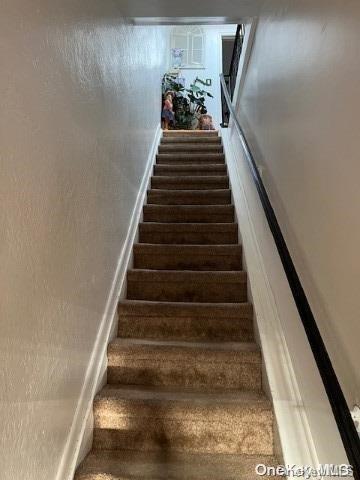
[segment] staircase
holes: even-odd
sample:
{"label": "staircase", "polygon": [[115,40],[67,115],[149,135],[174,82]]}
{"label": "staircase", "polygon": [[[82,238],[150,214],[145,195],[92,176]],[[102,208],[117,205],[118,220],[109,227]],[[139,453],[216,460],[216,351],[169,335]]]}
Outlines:
{"label": "staircase", "polygon": [[77,471],[75,480],[244,480],[257,478],[254,468],[256,464],[278,465],[274,456],[273,433],[274,418],[271,404],[262,391],[260,350],[254,340],[252,306],[247,301],[247,277],[242,268],[242,251],[238,241],[238,233],[221,139],[216,132],[189,132],[165,131],[160,146],[142,221],[139,226],[139,243],[134,245],[134,264],[127,277],[127,299],[119,304],[119,322],[118,337],[108,347],[108,383],[95,399],[93,449]]}

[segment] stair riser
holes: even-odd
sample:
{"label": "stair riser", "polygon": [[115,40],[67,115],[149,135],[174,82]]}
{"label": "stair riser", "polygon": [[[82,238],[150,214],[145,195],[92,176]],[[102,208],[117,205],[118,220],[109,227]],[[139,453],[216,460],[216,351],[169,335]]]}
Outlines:
{"label": "stair riser", "polygon": [[209,136],[205,137],[199,136],[196,138],[189,137],[183,136],[176,137],[172,136],[174,137],[163,137],[161,140],[161,145],[167,145],[183,143],[192,145],[201,143],[202,144],[208,144],[212,145],[217,144],[221,144],[222,142],[221,138],[219,137],[213,136]]}
{"label": "stair riser", "polygon": [[140,232],[139,241],[143,243],[166,244],[178,244],[197,245],[236,244],[238,240],[237,233],[210,233],[212,232],[204,233],[180,233]]}
{"label": "stair riser", "polygon": [[184,145],[179,144],[174,144],[170,145],[160,145],[158,149],[158,153],[169,153],[173,154],[182,153],[193,153],[191,152],[198,153],[223,153],[223,147],[220,145],[193,144]]}
{"label": "stair riser", "polygon": [[118,335],[123,338],[133,338],[175,341],[185,341],[194,342],[198,341],[217,342],[253,342],[254,340],[252,320],[246,318],[237,320],[233,318],[193,318],[157,316],[125,316],[119,315]]}
{"label": "stair riser", "polygon": [[234,210],[232,206],[223,206],[223,209],[205,208],[183,209],[175,206],[173,207],[164,208],[161,206],[156,206],[148,205],[144,207],[144,222],[155,222],[186,223],[229,223],[234,221]]}
{"label": "stair riser", "polygon": [[[177,181],[151,182],[151,186],[152,190],[214,190],[225,190],[229,188],[229,182],[226,180],[216,182],[185,182]],[[203,205],[207,205],[206,203]]]}
{"label": "stair riser", "polygon": [[172,205],[226,205],[231,204],[231,195],[230,190],[220,190],[217,192],[205,190],[202,192],[194,192],[194,190],[189,190],[187,194],[182,191],[177,192],[166,190],[167,191],[157,190],[149,190],[147,197],[147,204]]}
{"label": "stair riser", "polygon": [[234,355],[208,353],[206,359],[203,355],[189,354],[183,351],[178,353],[155,351],[149,353],[141,350],[129,352],[114,352],[110,344],[108,355],[108,374],[107,378],[109,384],[135,385],[177,387],[204,389],[217,389],[221,390],[238,389],[257,391],[261,389],[261,370],[260,355],[253,352],[245,354],[232,353]]}
{"label": "stair riser", "polygon": [[[94,435],[93,448],[97,450],[126,449],[140,451],[176,452],[193,453],[205,453],[263,455],[274,455],[273,450],[270,445],[273,440],[273,434],[271,425],[260,425],[248,424],[237,428],[233,427],[234,418],[226,423],[217,426],[211,425],[207,422],[195,425],[191,422],[184,421],[172,422],[164,427],[159,420],[154,421],[150,420],[138,426],[138,431],[106,429],[94,429]],[[197,431],[192,434],[187,432],[195,427]],[[211,437],[217,437],[213,441]]]}
{"label": "stair riser", "polygon": [[[112,408],[111,402],[102,403],[97,401],[95,408],[94,448],[112,450],[122,448],[141,451],[158,451],[198,453],[246,454],[253,455],[258,454],[273,455],[273,435],[272,414],[270,410],[264,411],[253,409],[252,414],[246,415],[235,407],[216,411],[205,410],[194,418],[192,414],[193,407],[183,408],[183,414],[177,416],[173,406],[167,409],[158,405],[146,404],[139,408],[135,405],[126,402],[122,405],[117,405]],[[146,411],[146,417],[142,410]]]}
{"label": "stair riser", "polygon": [[147,281],[132,281],[128,280],[128,299],[133,300],[165,301],[170,302],[205,302],[222,303],[226,302],[233,303],[245,302],[247,298],[246,283],[227,283],[222,285],[221,283],[211,283],[201,284],[189,281],[185,284],[181,282],[175,283],[176,282],[159,281],[155,282]]}
{"label": "stair riser", "polygon": [[163,176],[165,177],[152,177],[151,182],[151,186],[154,190],[158,189],[171,190],[221,190],[229,188],[229,181],[226,177],[218,179],[215,175],[212,180],[210,179],[205,180],[200,177],[191,178],[183,177],[174,178],[168,179],[170,178]]}
{"label": "stair riser", "polygon": [[229,230],[229,225],[222,224],[218,226],[214,225],[209,225],[199,224],[191,226],[176,224],[171,226],[160,224],[141,224],[139,228],[139,241],[142,243],[165,244],[210,245],[230,245],[238,243],[238,234],[236,225]]}
{"label": "stair riser", "polygon": [[242,269],[242,260],[240,255],[230,255],[226,256],[222,255],[199,255],[193,256],[185,254],[155,254],[135,253],[134,260],[134,268],[145,269],[170,270],[189,270],[212,271],[210,270],[220,271],[233,270],[233,271]]}
{"label": "stair riser", "polygon": [[[197,455],[174,452],[169,456],[164,448],[164,452],[142,452],[127,450],[99,451],[91,454],[77,472],[75,480],[218,480],[260,480],[256,473],[256,465],[266,465],[276,468],[279,464],[276,458],[271,456],[197,454]],[[282,476],[261,476],[262,480],[283,480]]]}
{"label": "stair riser", "polygon": [[208,164],[225,164],[225,156],[222,154],[193,154],[188,154],[190,155],[182,154],[158,154],[156,158],[158,166],[162,164],[168,165],[175,164],[183,165],[194,164],[194,165],[199,164],[207,165]]}
{"label": "stair riser", "polygon": [[170,137],[176,138],[177,137],[199,138],[210,137],[215,137],[220,138],[217,131],[185,131],[187,130],[179,131],[174,131],[168,130],[170,131],[164,131],[163,134],[163,138]]}
{"label": "stair riser", "polygon": [[180,165],[176,166],[160,165],[154,165],[154,176],[182,176],[186,177],[203,176],[227,176],[227,170],[225,165],[206,165],[184,166]]}

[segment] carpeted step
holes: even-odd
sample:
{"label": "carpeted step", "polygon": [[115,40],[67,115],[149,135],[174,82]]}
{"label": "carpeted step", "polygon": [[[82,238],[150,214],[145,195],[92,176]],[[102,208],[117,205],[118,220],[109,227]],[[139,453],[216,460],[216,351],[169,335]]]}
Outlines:
{"label": "carpeted step", "polygon": [[[188,454],[176,452],[169,453],[166,448],[160,452],[142,452],[127,450],[107,450],[92,452],[86,459],[78,470],[74,480],[240,480],[260,480],[255,470],[257,465],[264,465],[276,467],[279,463],[275,457],[264,455],[234,455],[212,454]],[[276,480],[276,477],[262,476],[264,480]]]}
{"label": "carpeted step", "polygon": [[226,205],[231,204],[231,192],[229,189],[207,190],[181,190],[153,189],[148,191],[147,196],[147,204],[174,205]]}
{"label": "carpeted step", "polygon": [[195,165],[154,165],[154,175],[157,176],[217,176],[227,176],[227,168],[225,164],[213,165],[193,164]]}
{"label": "carpeted step", "polygon": [[94,403],[94,425],[93,450],[79,468],[74,480],[256,480],[255,465],[261,463],[268,465],[277,464],[274,453],[272,405],[262,391],[262,362],[260,349],[255,342],[252,305],[247,301],[247,274],[242,270],[242,251],[240,243],[221,138],[216,131],[165,131],[160,146],[138,236],[133,252],[133,268],[127,272],[127,299],[120,302],[118,309],[118,337],[108,345],[107,385],[97,396]]}
{"label": "carpeted step", "polygon": [[170,154],[181,153],[223,153],[223,146],[220,144],[208,144],[201,142],[203,143],[189,143],[187,144],[179,143],[163,144],[159,145],[158,150],[159,153],[172,153]]}
{"label": "carpeted step", "polygon": [[220,138],[217,130],[166,130],[162,132],[164,133],[162,138],[171,137],[186,137],[190,138],[209,137],[216,137]]}
{"label": "carpeted step", "polygon": [[125,300],[119,304],[118,311],[119,320],[118,325],[118,336],[124,338],[136,338],[179,341],[183,340],[194,341],[250,342],[254,341],[253,324],[253,312],[252,305],[246,302],[234,304],[192,303],[177,303],[137,301]]}
{"label": "carpeted step", "polygon": [[216,175],[210,176],[178,176],[155,176],[151,178],[151,189],[184,190],[202,190],[229,189],[229,179],[227,175],[215,176]]}
{"label": "carpeted step", "polygon": [[156,155],[157,164],[225,164],[225,155],[221,153],[160,153]]}
{"label": "carpeted step", "polygon": [[237,303],[247,301],[247,277],[245,271],[227,272],[212,271],[214,272],[192,271],[148,270],[133,269],[128,271],[127,278],[127,299],[132,300],[167,301],[172,302],[201,302],[224,303]]}
{"label": "carpeted step", "polygon": [[191,392],[185,389],[180,391],[154,387],[106,386],[96,398],[94,406],[94,449],[121,449],[164,452],[215,453],[261,455],[273,455],[273,413],[270,403],[261,392]]}
{"label": "carpeted step", "polygon": [[176,303],[123,300],[118,307],[118,336],[124,338],[137,338],[179,341],[183,340],[190,341],[197,341],[250,342],[254,341],[253,324],[253,312],[252,305],[246,302],[235,304]]}
{"label": "carpeted step", "polygon": [[172,206],[160,205],[144,205],[143,210],[143,217],[145,222],[160,222],[183,223],[226,223],[234,221],[234,205],[176,205]]}
{"label": "carpeted step", "polygon": [[261,389],[261,352],[255,343],[216,343],[182,342],[136,339],[123,339],[117,338],[111,342],[108,348],[108,362],[107,379],[109,384],[180,387],[188,388],[222,390],[247,390],[256,391]]}
{"label": "carpeted step", "polygon": [[134,269],[178,270],[229,271],[242,270],[242,249],[240,245],[163,245],[139,243],[134,245]]}
{"label": "carpeted step", "polygon": [[211,223],[207,224],[199,223],[149,223],[140,223],[139,228],[139,242],[144,243],[173,244],[185,244],[189,245],[202,244],[208,245],[211,244],[238,244],[238,227],[237,223]]}
{"label": "carpeted step", "polygon": [[183,143],[188,144],[200,143],[211,144],[222,144],[222,139],[218,136],[190,136],[179,135],[175,136],[168,136],[162,137],[161,141],[161,145],[166,144]]}

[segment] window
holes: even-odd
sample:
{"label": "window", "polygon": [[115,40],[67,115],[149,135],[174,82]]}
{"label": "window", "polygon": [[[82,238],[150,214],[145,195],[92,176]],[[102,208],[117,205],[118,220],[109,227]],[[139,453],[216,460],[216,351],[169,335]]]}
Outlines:
{"label": "window", "polygon": [[171,41],[172,66],[180,68],[204,68],[204,34],[202,28],[195,26],[188,26],[184,27],[175,27],[172,32]]}

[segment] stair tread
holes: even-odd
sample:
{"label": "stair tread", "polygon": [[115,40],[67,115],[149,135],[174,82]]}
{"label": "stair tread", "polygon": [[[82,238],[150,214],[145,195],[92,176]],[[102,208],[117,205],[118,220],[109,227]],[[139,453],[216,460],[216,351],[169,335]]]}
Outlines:
{"label": "stair tread", "polygon": [[224,153],[199,153],[195,152],[189,153],[181,153],[175,152],[173,153],[158,153],[156,156],[158,163],[170,163],[182,161],[185,163],[195,163],[202,162],[220,164],[225,164],[225,157]]}
{"label": "stair tread", "polygon": [[279,463],[275,457],[263,455],[190,454],[175,452],[142,452],[126,450],[104,450],[90,453],[76,474],[75,480],[196,480],[239,480],[256,480],[259,476],[254,472],[257,464],[271,465],[275,466]]}
{"label": "stair tread", "polygon": [[193,245],[154,244],[146,243],[138,243],[133,246],[134,258],[134,269],[176,270],[197,271],[225,271],[232,270],[237,271],[242,269],[242,248],[239,244],[229,245]]}
{"label": "stair tread", "polygon": [[185,388],[233,390],[259,390],[261,386],[261,351],[255,342],[209,342],[202,340],[191,342],[184,340],[170,340],[127,338],[115,338],[108,347],[108,383],[114,384],[166,386],[181,386]]}
{"label": "stair tread", "polygon": [[164,244],[136,243],[134,246],[134,253],[138,252],[152,254],[166,255],[182,253],[193,256],[200,255],[229,256],[237,256],[242,254],[242,248],[240,244],[230,245],[184,245]]}
{"label": "stair tread", "polygon": [[181,190],[230,190],[229,185],[229,177],[226,175],[196,175],[188,176],[172,174],[173,175],[156,175],[151,178],[151,188],[154,189],[172,190],[176,189]]}
{"label": "stair tread", "polygon": [[248,315],[252,318],[252,306],[250,302],[236,303],[199,303],[149,301],[143,300],[133,300],[123,299],[119,305],[119,312],[125,315],[138,315],[138,314],[151,316],[152,315],[159,315],[158,311],[162,309],[163,315],[172,317],[175,316],[188,316],[189,314],[203,317],[216,316],[234,316],[235,319],[238,315]]}
{"label": "stair tread", "polygon": [[191,137],[182,135],[177,135],[179,136],[167,137],[163,137],[161,140],[161,144],[183,143],[187,144],[187,143],[191,144],[199,142],[200,143],[220,144],[223,142],[222,141],[221,137],[213,136],[203,137],[199,136],[195,137]]}
{"label": "stair tread", "polygon": [[229,190],[227,195],[231,196],[231,192],[229,186],[229,179],[225,176],[220,177],[216,175],[204,177],[200,175],[184,176],[179,175],[179,176],[170,177],[166,176],[154,176],[151,180],[151,188],[153,192],[160,190],[177,191],[175,190],[184,191],[193,191],[210,190],[214,191],[221,190]]}
{"label": "stair tread", "polygon": [[242,270],[237,270],[233,271],[227,270],[214,270],[210,271],[206,270],[166,270],[132,269],[128,271],[127,278],[128,281],[127,298],[137,300],[177,301],[212,302],[217,303],[246,301],[247,296],[247,274]]}
{"label": "stair tread", "polygon": [[216,189],[196,189],[196,184],[190,188],[185,190],[181,188],[172,189],[158,188],[153,188],[147,191],[147,205],[196,205],[210,204],[219,205],[231,205],[231,190],[222,188]]}
{"label": "stair tread", "polygon": [[149,350],[185,350],[200,354],[205,351],[206,352],[247,352],[259,354],[260,350],[258,346],[255,342],[197,342],[175,341],[166,341],[142,339],[130,339],[116,338],[111,342],[109,346],[112,351],[119,350],[123,353],[125,348],[131,348],[142,347]]}
{"label": "stair tread", "polygon": [[108,384],[96,396],[97,401],[112,398],[115,400],[127,400],[132,402],[169,403],[189,404],[192,406],[212,406],[221,408],[226,405],[233,405],[241,407],[246,406],[253,408],[260,406],[271,410],[271,402],[261,390],[254,391],[248,390],[223,390],[203,389],[199,390],[195,389],[180,387],[132,385],[126,385],[116,384],[112,385]]}
{"label": "stair tread", "polygon": [[210,182],[215,183],[229,179],[228,175],[201,175],[194,177],[189,177],[191,178],[175,175],[164,175],[160,176],[153,176],[152,179],[159,183],[166,182],[170,182],[175,181],[179,183],[185,183],[194,182],[192,183],[201,182],[205,183]]}
{"label": "stair tread", "polygon": [[193,142],[186,143],[180,142],[178,143],[174,142],[166,143],[167,142],[159,144],[159,152],[168,152],[179,151],[184,152],[201,151],[218,152],[223,153],[223,147],[221,143],[209,143],[201,142],[197,143]]}
{"label": "stair tread", "polygon": [[[221,213],[229,211],[234,211],[234,207],[232,204],[226,205],[214,205],[210,204],[198,205],[165,205],[147,204],[142,208],[149,211],[164,211],[172,212],[170,211],[186,212],[190,212],[195,211],[202,212]],[[200,223],[199,221],[195,223]]]}
{"label": "stair tread", "polygon": [[192,342],[254,342],[253,323],[253,309],[251,304],[247,302],[236,304],[193,303],[137,301],[125,300],[118,304],[119,321],[118,326],[118,336],[122,338],[136,338],[160,340],[168,340]]}
{"label": "stair tread", "polygon": [[232,453],[273,455],[273,412],[271,403],[260,390],[254,391],[237,390],[225,391],[208,388],[199,390],[193,388],[164,386],[156,387],[108,385],[97,395],[94,404],[94,439],[96,448],[103,449],[123,448],[137,450],[177,451],[199,453]]}
{"label": "stair tread", "polygon": [[187,177],[192,175],[201,176],[216,176],[227,175],[227,168],[225,164],[187,164],[189,165],[176,164],[170,165],[166,164],[154,165],[154,176],[180,176]]}
{"label": "stair tread", "polygon": [[207,224],[212,222],[217,223],[222,221],[226,223],[234,221],[235,215],[234,205],[230,204],[224,205],[164,205],[148,204],[143,206],[144,222],[185,223],[203,223]]}
{"label": "stair tread", "polygon": [[[219,309],[205,306],[202,310],[201,304],[196,304],[197,308],[192,309],[190,304],[184,304],[185,308],[181,308],[181,303],[174,307],[170,303],[164,306],[155,305],[159,302],[144,302],[144,305],[126,305],[122,302],[118,308],[119,313],[118,336],[124,338],[179,341],[212,343],[213,342],[254,342],[252,305],[248,304],[241,304],[239,309],[223,308]],[[154,303],[154,306],[149,306],[149,303]]]}
{"label": "stair tread", "polygon": [[236,222],[214,223],[205,223],[191,222],[187,223],[157,222],[142,222],[138,225],[140,229],[149,230],[151,229],[163,232],[166,231],[171,231],[175,230],[179,232],[182,231],[194,231],[199,230],[203,232],[225,232],[223,231],[233,232],[238,230],[238,225]]}
{"label": "stair tread", "polygon": [[133,280],[141,279],[145,276],[149,276],[152,282],[161,281],[165,281],[169,282],[173,281],[177,282],[181,281],[182,282],[191,281],[191,279],[197,280],[201,279],[202,283],[207,283],[206,280],[213,282],[217,282],[221,279],[224,283],[237,281],[242,283],[247,281],[247,275],[245,271],[214,271],[172,270],[130,269],[128,271],[128,276]]}
{"label": "stair tread", "polygon": [[198,137],[196,138],[192,137],[188,137],[166,137],[162,139],[159,145],[161,146],[178,145],[192,147],[193,145],[216,146],[222,146],[222,142],[220,137],[213,136],[205,137]]}
{"label": "stair tread", "polygon": [[205,165],[200,163],[198,164],[183,165],[181,164],[168,164],[154,165],[155,170],[164,171],[170,170],[178,172],[185,170],[198,171],[196,170],[203,171],[214,171],[227,172],[227,168],[226,164],[215,164]]}
{"label": "stair tread", "polygon": [[175,152],[159,153],[158,152],[157,157],[165,159],[170,159],[170,160],[175,157],[179,158],[183,158],[186,159],[190,157],[196,159],[208,159],[206,158],[213,159],[221,159],[225,160],[225,154],[221,152],[197,152],[193,151],[195,152],[188,152],[190,153],[182,152]]}
{"label": "stair tread", "polygon": [[204,196],[220,196],[229,195],[232,190],[228,188],[218,189],[188,189],[184,190],[180,189],[174,190],[172,189],[160,188],[158,189],[150,189],[146,192],[149,193],[159,195],[178,196],[185,195],[189,196],[194,195],[203,197]]}
{"label": "stair tread", "polygon": [[[235,206],[231,205],[214,205],[210,204],[198,205],[183,205],[144,205],[144,208],[158,209],[169,210],[207,210],[216,211],[233,210]],[[223,222],[226,223],[231,223],[229,222]],[[199,222],[194,222],[197,223]],[[218,223],[220,222],[215,222]]]}
{"label": "stair tread", "polygon": [[204,130],[196,129],[192,130],[184,129],[179,129],[175,130],[164,130],[163,133],[163,137],[174,136],[219,136],[219,131],[217,130]]}

